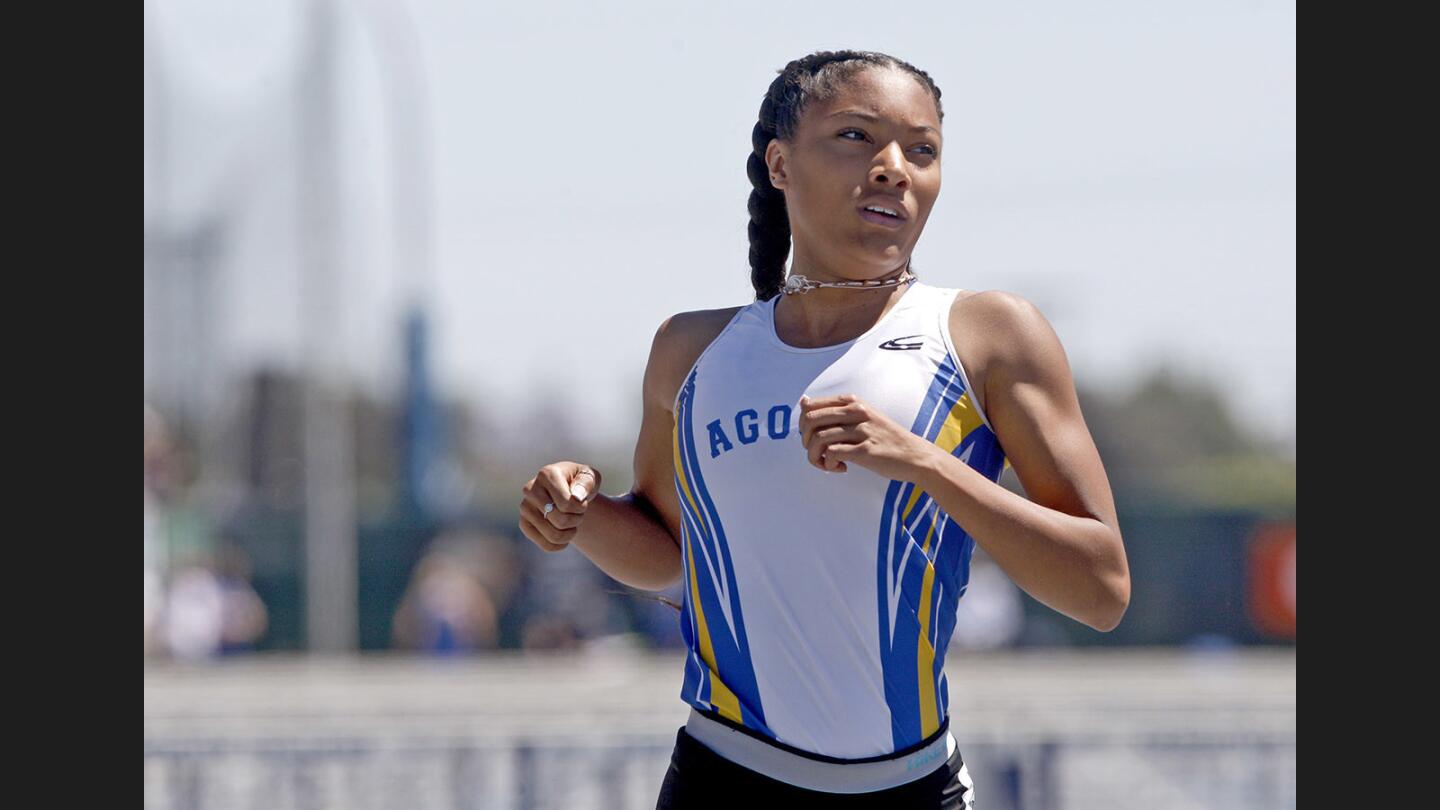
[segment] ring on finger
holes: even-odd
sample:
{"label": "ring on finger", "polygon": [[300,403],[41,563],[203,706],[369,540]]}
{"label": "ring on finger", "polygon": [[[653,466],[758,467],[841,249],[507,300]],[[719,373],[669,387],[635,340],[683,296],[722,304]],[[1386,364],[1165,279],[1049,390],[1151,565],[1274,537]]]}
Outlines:
{"label": "ring on finger", "polygon": [[543,510],[543,514],[546,515],[550,514],[555,508],[554,502],[547,502]]}

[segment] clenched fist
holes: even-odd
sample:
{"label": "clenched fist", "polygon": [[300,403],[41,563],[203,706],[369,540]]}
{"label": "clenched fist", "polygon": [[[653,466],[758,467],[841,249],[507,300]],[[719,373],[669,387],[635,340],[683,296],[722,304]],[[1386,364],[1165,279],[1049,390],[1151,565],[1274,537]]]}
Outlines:
{"label": "clenched fist", "polygon": [[598,492],[601,484],[601,474],[588,465],[567,461],[560,461],[545,466],[521,488],[523,496],[519,506],[521,531],[542,550],[553,552],[565,549],[574,537],[590,503]]}

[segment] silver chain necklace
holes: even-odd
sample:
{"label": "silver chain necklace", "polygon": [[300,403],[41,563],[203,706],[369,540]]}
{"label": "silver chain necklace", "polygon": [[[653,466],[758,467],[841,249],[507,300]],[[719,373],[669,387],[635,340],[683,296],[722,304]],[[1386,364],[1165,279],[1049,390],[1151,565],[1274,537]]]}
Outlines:
{"label": "silver chain necklace", "polygon": [[782,289],[783,294],[805,293],[812,289],[819,287],[874,288],[896,286],[919,279],[910,269],[908,260],[907,265],[896,278],[883,281],[870,280],[864,281],[834,282],[825,282],[812,280],[802,275],[792,273],[787,278]]}

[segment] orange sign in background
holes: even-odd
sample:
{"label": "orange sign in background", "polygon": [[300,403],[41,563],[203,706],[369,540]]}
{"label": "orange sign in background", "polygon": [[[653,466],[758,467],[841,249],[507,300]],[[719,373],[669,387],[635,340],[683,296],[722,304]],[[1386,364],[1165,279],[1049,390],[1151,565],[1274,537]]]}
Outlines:
{"label": "orange sign in background", "polygon": [[1292,639],[1296,638],[1296,535],[1295,522],[1263,523],[1256,527],[1248,545],[1248,606],[1251,619],[1262,633],[1277,637]]}

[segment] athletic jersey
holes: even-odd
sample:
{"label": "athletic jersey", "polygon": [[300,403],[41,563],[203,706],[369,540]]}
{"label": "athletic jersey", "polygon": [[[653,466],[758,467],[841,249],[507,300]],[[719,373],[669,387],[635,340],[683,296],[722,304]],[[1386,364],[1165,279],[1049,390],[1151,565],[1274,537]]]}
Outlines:
{"label": "athletic jersey", "polygon": [[958,291],[915,282],[874,326],[849,342],[818,348],[798,348],[780,341],[774,326],[777,297],[743,306],[698,358],[676,397],[673,434],[675,483],[682,510],[683,605],[681,630],[688,649],[681,697],[699,711],[783,747],[843,760],[893,755],[932,740],[948,725],[948,688],[942,665],[968,579],[973,539],[926,494],[912,483],[891,480],[852,462],[845,473],[828,473],[810,465],[798,428],[799,400],[851,393],[994,481],[1005,464],[1003,452],[975,398],[951,342],[947,316]]}

